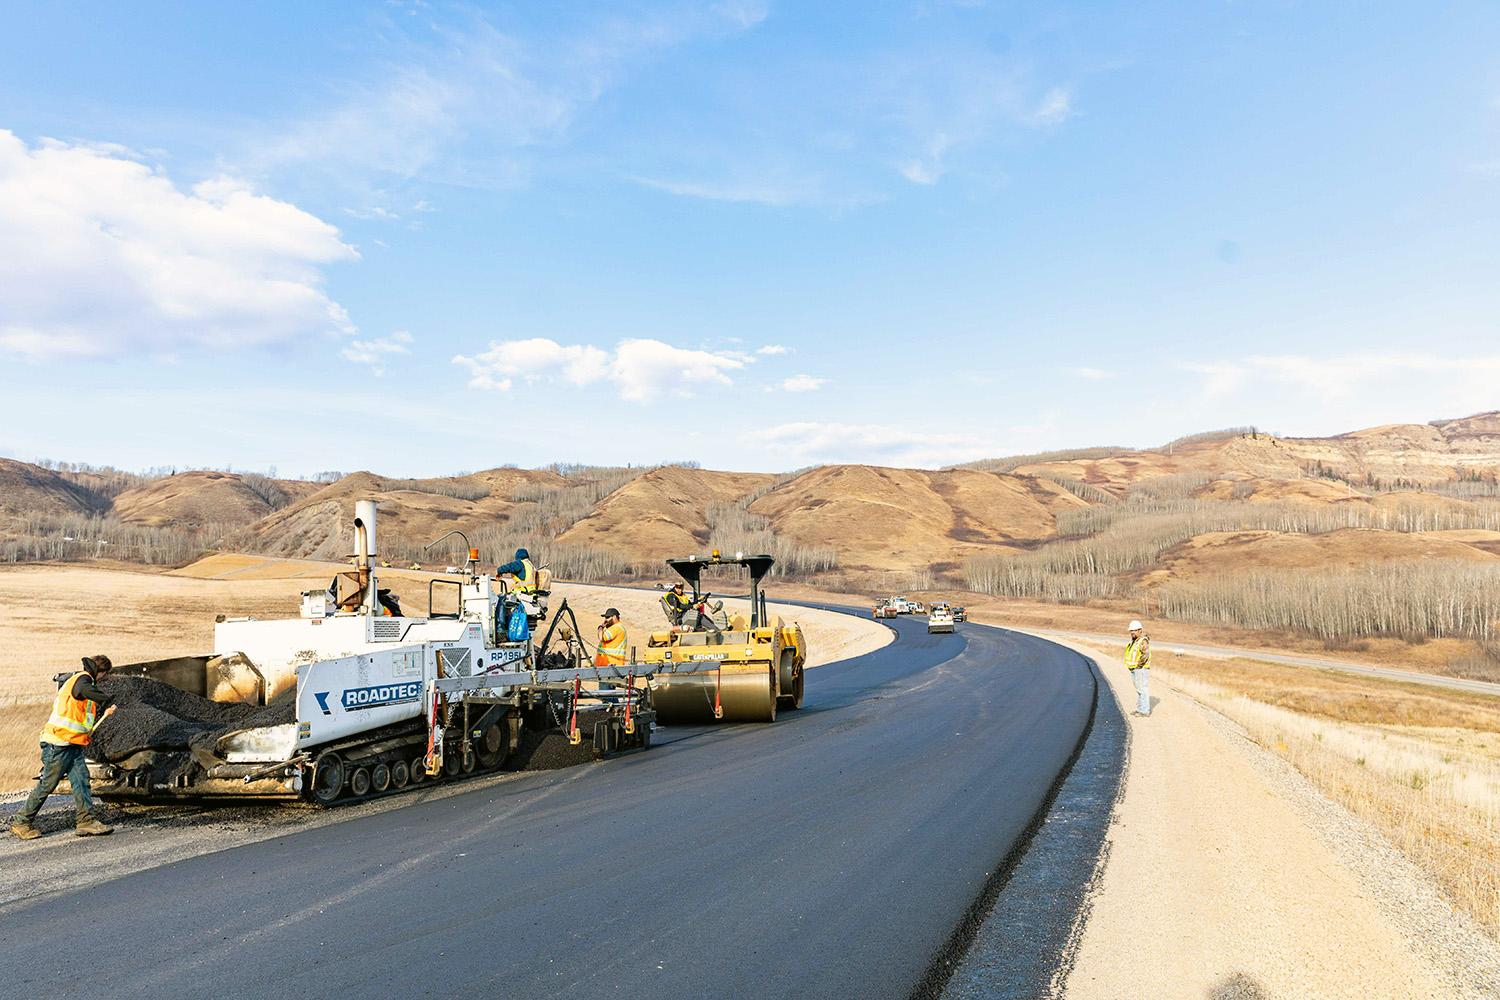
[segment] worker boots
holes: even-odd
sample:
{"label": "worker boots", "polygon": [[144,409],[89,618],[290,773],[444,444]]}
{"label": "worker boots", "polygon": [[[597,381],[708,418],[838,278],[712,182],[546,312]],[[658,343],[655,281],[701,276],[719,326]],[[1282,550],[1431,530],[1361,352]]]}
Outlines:
{"label": "worker boots", "polygon": [[12,819],[10,826],[11,833],[18,838],[24,840],[36,839],[42,836],[42,832],[29,821],[17,819]]}
{"label": "worker boots", "polygon": [[106,835],[113,832],[113,828],[92,817],[79,819],[75,829],[75,834],[81,837]]}

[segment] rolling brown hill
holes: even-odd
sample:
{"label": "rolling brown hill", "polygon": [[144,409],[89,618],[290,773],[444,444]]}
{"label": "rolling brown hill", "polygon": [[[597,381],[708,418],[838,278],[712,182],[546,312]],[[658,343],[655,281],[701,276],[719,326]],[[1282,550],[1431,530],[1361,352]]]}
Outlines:
{"label": "rolling brown hill", "polygon": [[1099,458],[1042,461],[1018,467],[1015,472],[1051,475],[1080,481],[1121,494],[1135,483],[1162,476],[1197,474],[1214,478],[1295,480],[1310,477],[1327,478],[1355,484],[1402,483],[1433,486],[1469,476],[1493,477],[1500,473],[1500,412],[1489,412],[1458,419],[1376,427],[1325,438],[1287,438],[1255,433],[1231,434],[1141,451],[1126,451]]}
{"label": "rolling brown hill", "polygon": [[153,526],[178,525],[197,528],[212,524],[233,527],[245,526],[270,514],[280,506],[302,499],[319,488],[313,483],[244,476],[234,473],[204,470],[185,472],[151,481],[142,486],[126,490],[113,499],[113,511],[122,521]]}
{"label": "rolling brown hill", "polygon": [[[1146,450],[1100,449],[944,470],[885,468],[853,464],[822,466],[789,476],[689,468],[528,470],[501,468],[457,476],[403,481],[366,470],[323,485],[204,470],[154,478],[105,470],[116,478],[91,489],[88,472],[61,473],[20,462],[0,459],[0,544],[29,517],[32,531],[62,534],[36,518],[93,517],[124,527],[183,533],[177,549],[231,548],[293,558],[342,558],[354,500],[369,497],[381,502],[381,554],[394,561],[451,562],[459,547],[423,554],[422,545],[456,527],[483,541],[483,560],[502,560],[517,543],[548,553],[604,553],[601,572],[612,573],[711,547],[812,551],[811,572],[837,571],[852,581],[875,574],[908,573],[957,577],[972,556],[990,552],[1018,558],[1091,537],[1104,546],[1144,545],[1154,554],[1186,537],[1238,526],[1237,540],[1191,545],[1145,572],[1136,558],[1131,572],[1193,573],[1211,548],[1247,565],[1342,563],[1343,556],[1317,548],[1343,542],[1311,533],[1339,528],[1386,529],[1405,532],[1493,528],[1500,499],[1500,412],[1424,424],[1382,426],[1327,438],[1284,438],[1251,432],[1210,434]],[[1407,537],[1365,547],[1369,563],[1432,557]],[[32,544],[8,558],[80,558],[101,546],[80,541],[78,552]],[[1205,523],[1186,532],[1166,526],[1164,519],[1192,515]],[[1303,534],[1283,545],[1273,537],[1289,531]],[[114,551],[143,543],[119,536]]]}
{"label": "rolling brown hill", "polygon": [[[380,505],[379,536],[380,554],[408,558],[426,544],[454,528],[470,532],[506,524],[532,503],[515,500],[517,492],[527,486],[561,488],[567,481],[552,471],[496,469],[464,476],[419,480],[389,480],[369,472],[355,472],[252,524],[245,533],[245,546],[259,552],[295,558],[326,559],[343,557],[349,544],[348,529],[356,499],[375,499]],[[485,553],[486,560],[499,558],[499,553]]]}
{"label": "rolling brown hill", "polygon": [[703,550],[711,540],[707,515],[712,507],[733,504],[774,483],[777,477],[770,474],[725,472],[670,466],[649,471],[614,490],[597,503],[592,512],[558,536],[558,541],[566,545],[602,547],[634,562],[658,562],[666,557],[690,555]]}
{"label": "rolling brown hill", "polygon": [[1489,531],[1412,533],[1370,529],[1347,529],[1315,534],[1298,534],[1263,530],[1203,533],[1163,553],[1156,566],[1142,576],[1141,584],[1151,586],[1171,581],[1189,581],[1256,570],[1333,570],[1358,569],[1378,564],[1444,560],[1489,563],[1499,561],[1500,532]]}
{"label": "rolling brown hill", "polygon": [[1055,532],[1056,512],[1088,505],[1082,500],[1050,481],[1033,477],[964,470],[924,471],[840,464],[813,469],[767,492],[749,506],[749,512],[767,517],[775,531],[807,544],[831,545],[838,553],[840,567],[853,570],[957,569],[964,557],[979,550],[1048,538]]}
{"label": "rolling brown hill", "polygon": [[100,514],[108,509],[108,501],[53,471],[15,460],[0,458],[0,530],[10,523],[30,518],[52,518],[68,515],[83,515]]}

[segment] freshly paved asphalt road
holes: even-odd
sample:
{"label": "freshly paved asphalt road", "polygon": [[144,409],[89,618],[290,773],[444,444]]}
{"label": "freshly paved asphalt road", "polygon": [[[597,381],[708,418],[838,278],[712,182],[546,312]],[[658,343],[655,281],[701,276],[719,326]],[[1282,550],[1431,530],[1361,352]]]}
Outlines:
{"label": "freshly paved asphalt road", "polygon": [[178,996],[255,997],[397,996],[908,997],[1029,826],[1086,729],[1096,684],[1083,659],[1046,641],[976,625],[961,626],[958,635],[927,636],[923,622],[902,619],[897,642],[866,656],[809,671],[805,708],[770,725],[661,730],[653,750],[579,768],[531,775],[461,794],[174,863],[78,891],[39,897],[0,908],[0,980],[19,996],[56,992],[59,972],[110,998]]}

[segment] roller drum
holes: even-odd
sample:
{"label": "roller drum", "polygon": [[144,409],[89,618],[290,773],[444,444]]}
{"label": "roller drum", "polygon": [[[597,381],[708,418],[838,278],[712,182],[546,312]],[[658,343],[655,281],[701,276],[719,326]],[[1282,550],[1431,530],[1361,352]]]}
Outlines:
{"label": "roller drum", "polygon": [[776,716],[776,694],[772,670],[766,666],[752,671],[723,671],[719,697],[723,712],[722,718],[715,720],[713,709],[718,678],[714,672],[684,676],[658,675],[653,687],[653,705],[662,724],[703,724],[715,722],[773,722]]}

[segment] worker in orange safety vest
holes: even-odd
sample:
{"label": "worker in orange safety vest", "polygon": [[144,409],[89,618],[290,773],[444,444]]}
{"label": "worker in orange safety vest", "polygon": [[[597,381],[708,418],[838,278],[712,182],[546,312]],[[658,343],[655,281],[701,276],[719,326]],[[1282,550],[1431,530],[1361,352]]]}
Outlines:
{"label": "worker in orange safety vest", "polygon": [[620,619],[620,612],[615,608],[608,608],[602,616],[603,622],[599,627],[599,639],[595,661],[595,666],[617,666],[625,664],[627,659],[627,632]]}
{"label": "worker in orange safety vest", "polygon": [[10,829],[20,839],[34,839],[43,835],[33,822],[45,801],[65,776],[69,781],[76,808],[75,832],[79,837],[109,834],[113,830],[94,815],[85,751],[97,726],[116,711],[112,698],[100,690],[96,682],[107,676],[113,668],[109,656],[97,655],[82,659],[83,669],[71,675],[60,687],[48,720],[40,735],[42,766],[42,776],[22,807],[11,819]]}

